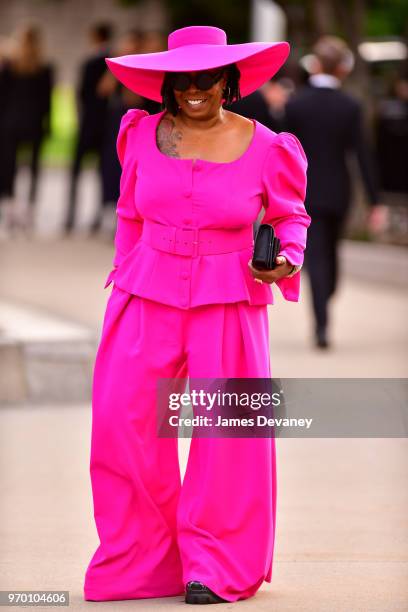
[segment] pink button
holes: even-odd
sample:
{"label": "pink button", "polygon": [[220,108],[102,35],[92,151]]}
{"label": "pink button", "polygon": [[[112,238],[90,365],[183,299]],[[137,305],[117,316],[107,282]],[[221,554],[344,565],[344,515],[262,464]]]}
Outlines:
{"label": "pink button", "polygon": [[189,225],[192,223],[192,219],[190,218],[186,218],[183,220],[184,224]]}
{"label": "pink button", "polygon": [[188,280],[190,277],[191,276],[187,273],[183,273],[182,275],[182,279],[184,280]]}

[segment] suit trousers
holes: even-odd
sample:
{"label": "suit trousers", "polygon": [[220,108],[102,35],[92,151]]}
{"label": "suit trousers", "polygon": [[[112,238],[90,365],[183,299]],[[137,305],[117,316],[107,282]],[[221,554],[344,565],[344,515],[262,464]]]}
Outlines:
{"label": "suit trousers", "polygon": [[24,144],[30,146],[30,181],[28,197],[28,201],[30,205],[34,205],[37,195],[38,182],[40,169],[39,165],[41,148],[43,137],[40,131],[38,134],[26,139],[13,131],[5,129],[1,134],[0,149],[0,196],[14,197],[15,193],[15,185],[18,168],[17,164],[19,147]]}
{"label": "suit trousers", "polygon": [[308,274],[311,290],[313,310],[316,328],[325,329],[328,325],[329,320],[328,311],[329,300],[334,294],[337,288],[339,275],[338,246],[345,220],[344,216],[313,214],[313,220],[308,231],[308,240],[305,252],[305,267]]}
{"label": "suit trousers", "polygon": [[254,595],[264,581],[271,582],[276,510],[276,466],[274,438],[248,438],[192,437],[185,475],[182,482],[178,458],[178,438],[158,438],[156,431],[156,385],[159,378],[197,378],[270,378],[269,332],[267,305],[250,306],[248,302],[211,304],[183,309],[146,299],[129,293],[114,285],[108,301],[94,367],[92,398],[92,427],[90,469],[96,527],[100,542],[87,567],[84,584],[84,599],[97,601],[148,598],[182,595],[187,581],[198,579],[225,600],[234,601]]}

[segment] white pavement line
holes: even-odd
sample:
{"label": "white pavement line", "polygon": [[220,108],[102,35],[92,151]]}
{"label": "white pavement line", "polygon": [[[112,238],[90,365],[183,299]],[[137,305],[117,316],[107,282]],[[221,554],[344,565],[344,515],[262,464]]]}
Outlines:
{"label": "white pavement line", "polygon": [[27,342],[43,342],[60,340],[61,341],[89,340],[93,339],[92,332],[85,327],[55,316],[32,307],[27,307],[15,304],[9,301],[0,300],[0,342],[8,342],[12,341]]}
{"label": "white pavement line", "polygon": [[96,338],[94,333],[86,327],[53,315],[38,309],[2,300],[0,304],[0,406],[21,405],[28,401],[34,404],[53,402],[60,403],[89,400],[91,396],[92,374],[96,348]]}

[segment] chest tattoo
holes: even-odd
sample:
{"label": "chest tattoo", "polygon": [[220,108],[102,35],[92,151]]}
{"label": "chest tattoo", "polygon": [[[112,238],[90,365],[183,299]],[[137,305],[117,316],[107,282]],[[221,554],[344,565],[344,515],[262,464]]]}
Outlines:
{"label": "chest tattoo", "polygon": [[180,157],[177,147],[182,139],[182,133],[176,126],[174,121],[170,118],[164,118],[159,124],[157,132],[157,145],[160,151],[166,155],[172,157]]}

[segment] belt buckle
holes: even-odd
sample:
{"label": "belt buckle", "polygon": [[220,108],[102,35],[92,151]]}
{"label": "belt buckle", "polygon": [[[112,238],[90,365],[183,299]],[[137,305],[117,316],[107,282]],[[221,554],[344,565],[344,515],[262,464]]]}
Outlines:
{"label": "belt buckle", "polygon": [[185,255],[193,257],[197,257],[198,253],[198,236],[199,228],[188,228],[182,227],[177,229],[175,238],[176,242],[176,251],[178,254]]}

